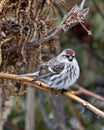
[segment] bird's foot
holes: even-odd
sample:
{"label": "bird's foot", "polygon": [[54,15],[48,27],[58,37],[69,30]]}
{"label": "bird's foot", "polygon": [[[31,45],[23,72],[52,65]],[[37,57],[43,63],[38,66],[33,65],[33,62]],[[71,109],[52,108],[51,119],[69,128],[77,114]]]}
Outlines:
{"label": "bird's foot", "polygon": [[[32,83],[34,83],[39,80],[38,78],[34,78],[31,82]],[[40,82],[36,83],[40,86],[42,86],[42,83]]]}
{"label": "bird's foot", "polygon": [[58,92],[58,90],[54,88],[51,88],[52,93],[57,94],[55,95],[59,95]]}
{"label": "bird's foot", "polygon": [[62,95],[64,92],[68,92],[70,90],[64,89],[62,89],[61,92]]}
{"label": "bird's foot", "polygon": [[37,79],[35,78],[30,82],[32,83],[37,81]]}
{"label": "bird's foot", "polygon": [[[60,89],[58,90],[59,89],[51,88],[51,91],[55,93],[57,95],[61,95],[65,92],[70,91],[66,89],[61,89],[61,91]],[[60,94],[59,91],[60,90],[60,91]]]}

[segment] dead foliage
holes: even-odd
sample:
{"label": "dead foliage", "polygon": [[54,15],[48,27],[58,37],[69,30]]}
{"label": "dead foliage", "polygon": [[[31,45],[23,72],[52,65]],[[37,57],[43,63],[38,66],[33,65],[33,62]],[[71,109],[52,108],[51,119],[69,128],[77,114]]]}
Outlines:
{"label": "dead foliage", "polygon": [[[35,71],[39,68],[40,62],[42,62],[41,58],[44,54],[41,53],[42,48],[46,46],[49,48],[54,48],[54,39],[49,41],[51,44],[47,44],[47,42],[41,45],[34,46],[30,46],[26,44],[28,43],[26,42],[34,40],[34,38],[37,40],[42,40],[43,36],[47,35],[49,31],[53,28],[54,24],[54,16],[55,12],[53,4],[53,1],[47,0],[1,0],[0,5],[0,71],[2,72],[17,73],[17,74]],[[13,95],[15,89],[12,84],[12,88],[6,86],[8,86],[8,81],[5,81],[5,86],[3,89],[8,98],[9,95]],[[0,81],[3,82],[4,85],[4,81]]]}
{"label": "dead foliage", "polygon": [[[29,63],[31,59],[31,55],[34,61],[33,65],[37,64],[38,60],[38,56],[40,52],[39,50],[39,46],[31,47],[26,45],[27,42],[32,40],[32,38],[34,38],[38,40],[42,40],[43,35],[47,35],[48,31],[52,29],[53,27],[54,20],[52,15],[54,15],[51,13],[54,13],[53,6],[53,2],[51,1],[44,1],[35,0],[37,1],[31,0],[8,0],[4,1],[2,0],[0,4],[2,7],[0,11],[0,36],[0,43],[2,50],[2,52],[0,58],[1,63],[2,61],[1,67],[1,71],[5,71],[6,73],[8,65],[10,65],[14,67],[14,73],[21,72],[21,66],[24,64],[28,65],[27,66],[27,70],[31,68],[30,66],[29,68]],[[41,47],[45,46],[45,44],[41,46]]]}

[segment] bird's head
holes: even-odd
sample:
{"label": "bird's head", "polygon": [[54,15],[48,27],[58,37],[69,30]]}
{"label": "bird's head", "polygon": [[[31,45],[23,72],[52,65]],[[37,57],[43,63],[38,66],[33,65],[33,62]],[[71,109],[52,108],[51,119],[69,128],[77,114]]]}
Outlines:
{"label": "bird's head", "polygon": [[64,50],[63,51],[60,55],[62,57],[67,60],[71,62],[71,60],[72,62],[75,57],[75,51],[71,49],[66,49]]}

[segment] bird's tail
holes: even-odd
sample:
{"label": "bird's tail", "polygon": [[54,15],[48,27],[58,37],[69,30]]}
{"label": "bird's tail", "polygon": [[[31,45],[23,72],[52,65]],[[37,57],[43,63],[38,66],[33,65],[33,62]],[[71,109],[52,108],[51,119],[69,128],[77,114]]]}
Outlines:
{"label": "bird's tail", "polygon": [[18,76],[18,78],[25,77],[37,77],[39,72],[35,72],[33,73],[23,74]]}

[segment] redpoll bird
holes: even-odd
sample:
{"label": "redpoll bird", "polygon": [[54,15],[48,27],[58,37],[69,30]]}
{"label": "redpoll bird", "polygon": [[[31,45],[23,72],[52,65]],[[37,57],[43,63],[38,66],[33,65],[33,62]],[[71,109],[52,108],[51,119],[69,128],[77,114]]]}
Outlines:
{"label": "redpoll bird", "polygon": [[47,62],[42,64],[39,71],[34,73],[24,74],[25,75],[20,75],[20,77],[23,76],[25,77],[26,76],[34,77],[37,80],[43,81],[44,82],[50,86],[50,87],[54,89],[58,89],[67,90],[69,86],[73,85],[75,83],[79,76],[79,67],[76,59],[75,58],[75,54],[74,50],[70,49],[66,49],[56,57]]}

